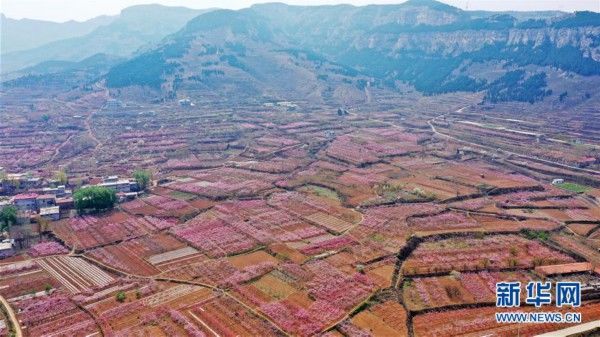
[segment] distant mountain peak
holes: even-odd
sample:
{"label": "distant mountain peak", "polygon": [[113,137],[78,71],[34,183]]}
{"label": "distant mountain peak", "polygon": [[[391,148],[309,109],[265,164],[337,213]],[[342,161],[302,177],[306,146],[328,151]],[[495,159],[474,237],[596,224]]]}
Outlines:
{"label": "distant mountain peak", "polygon": [[427,7],[431,9],[442,11],[453,12],[462,12],[462,9],[434,0],[409,0],[401,4],[407,6],[423,7]]}
{"label": "distant mountain peak", "polygon": [[201,32],[216,30],[222,28],[231,28],[234,34],[249,35],[264,40],[269,39],[271,34],[267,20],[263,17],[255,12],[251,9],[243,9],[238,11],[225,9],[219,9],[198,16],[188,22],[185,26],[178,34],[189,35]]}

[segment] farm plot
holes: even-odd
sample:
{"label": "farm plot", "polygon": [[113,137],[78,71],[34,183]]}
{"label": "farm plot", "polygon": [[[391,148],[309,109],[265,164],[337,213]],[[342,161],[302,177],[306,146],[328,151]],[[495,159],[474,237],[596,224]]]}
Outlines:
{"label": "farm plot", "polygon": [[260,306],[260,311],[289,333],[299,336],[310,336],[314,335],[343,316],[344,312],[337,308],[333,307],[326,302],[321,300],[313,301],[307,299],[307,303],[299,303],[290,298],[265,304]]}
{"label": "farm plot", "polygon": [[487,269],[512,268],[531,268],[538,265],[545,265],[575,262],[571,257],[549,248],[537,241],[530,240],[514,235],[500,235],[496,236],[486,236],[482,239],[470,238],[455,238],[436,241],[427,241],[421,244],[404,263],[402,269],[403,273],[410,275],[448,272],[452,270],[465,271]]}
{"label": "farm plot", "polygon": [[37,263],[64,286],[68,290],[73,294],[106,287],[116,281],[114,278],[105,272],[81,258],[66,256],[54,256],[38,260]]}
{"label": "farm plot", "polygon": [[377,288],[367,275],[357,273],[350,275],[342,272],[325,261],[312,261],[305,266],[309,270],[315,275],[307,284],[310,296],[315,299],[325,301],[330,305],[341,310],[348,310],[359,303],[371,294]]}
{"label": "farm plot", "polygon": [[587,262],[581,262],[575,263],[556,265],[546,266],[539,266],[535,268],[535,272],[539,274],[544,276],[566,274],[580,273],[587,272],[591,272],[593,268],[591,263]]}
{"label": "farm plot", "polygon": [[206,335],[223,336],[278,336],[282,335],[270,322],[254,314],[246,308],[234,300],[228,297],[220,296],[192,307],[188,312],[192,318],[194,323],[198,325]]}
{"label": "farm plot", "polygon": [[323,212],[317,212],[312,214],[305,217],[305,219],[321,227],[323,227],[334,233],[339,234],[349,229],[352,225],[352,224]]}
{"label": "farm plot", "polygon": [[251,249],[260,244],[265,245],[276,242],[297,240],[301,240],[323,234],[325,231],[287,212],[268,205],[262,200],[245,200],[220,203],[210,210],[183,224],[172,229],[172,233],[177,237],[189,243],[207,255],[213,257],[225,256],[240,253]]}
{"label": "farm plot", "polygon": [[63,246],[59,243],[54,241],[47,241],[45,242],[40,242],[30,247],[28,254],[33,257],[38,257],[52,255],[64,254],[68,253],[68,249]]}
{"label": "farm plot", "polygon": [[198,251],[192,247],[186,247],[181,248],[149,256],[147,259],[147,261],[154,265],[158,265],[180,259],[189,257],[198,253]]}
{"label": "farm plot", "polygon": [[567,226],[570,230],[571,230],[578,235],[583,236],[587,236],[598,227],[598,224],[580,223],[572,223]]}
{"label": "farm plot", "polygon": [[289,193],[279,193],[272,195],[269,200],[269,204],[291,213],[319,226],[338,234],[348,229],[354,224],[358,223],[362,216],[356,211],[343,207],[338,201],[325,197],[320,197],[310,193],[287,192]]}
{"label": "farm plot", "polygon": [[442,179],[437,176],[440,173],[446,171],[435,169],[436,170],[423,171],[419,171],[415,174],[405,178],[401,178],[396,181],[401,186],[403,191],[430,199],[444,200],[462,196],[472,195],[478,192],[477,189],[469,185],[465,185]]}
{"label": "farm plot", "polygon": [[[434,215],[444,211],[446,206],[429,203],[413,203],[401,205],[372,207],[365,209],[363,219],[359,226],[352,229],[349,233],[354,237],[362,244],[353,248],[358,250],[362,247],[372,249],[373,252],[380,251],[383,255],[388,254],[393,251],[397,251],[405,244],[407,239],[415,230],[409,227],[408,220],[412,217],[425,217]],[[367,250],[362,253],[368,253]]]}
{"label": "farm plot", "polygon": [[388,162],[392,165],[411,171],[417,171],[434,167],[445,162],[443,159],[437,157],[431,156],[424,156],[415,154],[411,154],[411,155],[396,157],[389,159]]}
{"label": "farm plot", "polygon": [[574,223],[589,222],[596,222],[600,223],[600,216],[597,209],[542,209],[536,211],[544,216],[553,219],[563,222],[569,223],[574,222]]}
{"label": "farm plot", "polygon": [[263,160],[259,161],[242,161],[228,162],[227,165],[248,170],[275,174],[288,173],[292,172],[296,169],[308,164],[308,161],[295,158],[272,158],[266,161]]}
{"label": "farm plot", "polygon": [[40,269],[39,265],[35,261],[31,260],[25,260],[23,261],[19,261],[0,264],[0,277],[7,277],[11,275],[14,275],[29,272],[39,271]]}
{"label": "farm plot", "polygon": [[370,187],[355,182],[351,184],[345,184],[340,181],[341,172],[317,167],[313,167],[306,170],[298,172],[291,177],[284,180],[277,181],[276,186],[288,189],[300,187],[307,184],[321,186],[325,187],[336,192],[344,199],[345,203],[354,207],[359,205],[366,200],[377,197],[376,193]]}
{"label": "farm plot", "polygon": [[168,197],[159,195],[152,195],[145,198],[139,199],[139,200],[156,208],[159,210],[156,214],[156,216],[161,217],[173,217],[178,218],[188,214],[192,214],[198,210],[186,201]]}
{"label": "farm plot", "polygon": [[157,234],[149,235],[124,242],[118,245],[126,247],[131,253],[141,258],[146,258],[150,256],[185,247],[186,245],[172,236],[165,233],[159,233]]}
{"label": "farm plot", "polygon": [[120,206],[122,210],[133,215],[142,215],[155,216],[157,215],[162,211],[148,204],[138,198],[131,201],[124,202]]}
{"label": "farm plot", "polygon": [[212,217],[206,213],[204,213],[181,226],[173,229],[172,232],[175,236],[187,242],[205,254],[211,257],[220,257],[239,253],[250,250],[258,244],[254,239],[235,228],[231,227],[230,224],[218,218]]}
{"label": "farm plot", "polygon": [[481,210],[486,207],[494,205],[494,201],[486,197],[481,197],[483,198],[468,199],[460,201],[449,203],[449,207],[456,209],[471,211]]}
{"label": "farm plot", "polygon": [[520,221],[504,217],[481,215],[472,215],[471,217],[475,220],[488,232],[517,232],[524,229],[543,231],[550,231],[559,227],[558,223],[552,221],[541,219],[525,219]]}
{"label": "farm plot", "polygon": [[396,302],[392,301],[386,301],[386,302],[370,307],[368,310],[362,311],[353,317],[351,321],[353,325],[364,331],[368,331],[374,337],[408,337],[408,332],[406,324],[406,312],[403,306]]}
{"label": "farm plot", "polygon": [[305,246],[299,250],[301,254],[308,255],[315,255],[330,251],[334,251],[339,250],[356,244],[358,242],[349,235],[340,236],[329,238],[312,243]]}
{"label": "farm plot", "polygon": [[191,285],[185,284],[176,285],[141,299],[141,303],[145,306],[152,307],[156,307],[167,304],[172,301],[176,300],[178,298],[186,296],[198,290],[198,286]]}
{"label": "farm plot", "polygon": [[[99,321],[102,326],[103,330],[126,335],[137,335],[144,332],[149,334],[151,330],[154,335],[164,336],[179,335],[187,335],[200,336],[201,330],[193,323],[182,316],[178,309],[184,309],[199,302],[205,301],[211,297],[211,291],[206,288],[190,285],[178,285],[162,283],[151,283],[138,289],[134,292],[130,291],[125,292],[125,299],[120,304],[113,297],[102,300],[88,306],[89,310],[99,317]],[[154,331],[152,326],[156,326]]]}
{"label": "farm plot", "polygon": [[396,258],[386,258],[378,262],[369,264],[364,268],[367,276],[372,280],[374,284],[381,288],[385,288],[390,286],[392,281],[395,268]]}
{"label": "farm plot", "polygon": [[371,130],[362,130],[351,135],[343,135],[336,138],[325,151],[325,155],[338,160],[355,165],[362,165],[379,161],[381,158],[395,156],[404,155],[419,151],[423,148],[417,144],[419,137],[418,135],[405,133],[395,129],[378,129],[377,131]]}
{"label": "farm plot", "polygon": [[[255,292],[259,291],[265,294],[265,300],[262,304],[275,300],[281,300],[285,299],[289,296],[294,293],[298,290],[288,283],[284,279],[279,272],[275,271],[265,275],[256,281],[252,283],[252,286],[256,288]],[[247,289],[244,293],[248,293]]]}
{"label": "farm plot", "polygon": [[499,207],[506,208],[533,207],[543,208],[544,204],[539,203],[544,201],[546,206],[556,206],[556,208],[570,208],[566,206],[570,203],[575,202],[579,205],[579,202],[572,198],[572,195],[561,190],[550,186],[543,186],[543,190],[539,191],[523,191],[503,194],[490,198],[495,201]]}
{"label": "farm plot", "polygon": [[115,212],[109,215],[101,217],[89,216],[77,217],[63,220],[52,224],[52,231],[70,247],[77,249],[88,249],[124,240],[135,238],[150,233],[171,227],[174,223],[170,221],[149,216],[141,217],[133,216],[123,212]]}
{"label": "farm plot", "polygon": [[27,271],[23,273],[7,275],[0,278],[0,294],[10,301],[17,297],[45,291],[49,288],[56,289],[61,287],[61,283],[43,270],[35,270],[33,271]]}
{"label": "farm plot", "polygon": [[436,233],[450,231],[448,232],[453,232],[465,230],[474,230],[480,228],[479,224],[471,218],[464,214],[450,211],[430,216],[418,217],[412,217],[407,220],[408,226],[411,230],[418,232],[432,232]]}
{"label": "farm plot", "polygon": [[143,275],[145,276],[158,274],[159,271],[143,259],[143,257],[138,254],[129,247],[128,242],[94,249],[86,253],[88,255],[100,261],[105,264],[122,271],[136,275]]}
{"label": "farm plot", "polygon": [[269,173],[255,172],[233,168],[220,168],[217,170],[208,170],[195,173],[190,175],[195,179],[189,181],[177,182],[164,186],[171,189],[216,199],[233,196],[253,196],[263,191],[272,187],[274,182],[279,179],[279,176]]}
{"label": "farm plot", "polygon": [[218,154],[216,154],[200,159],[195,156],[191,156],[187,158],[177,159],[169,159],[163,166],[164,169],[169,170],[191,170],[207,168],[212,168],[221,166],[224,162],[226,158]]}
{"label": "farm plot", "polygon": [[495,301],[496,287],[496,282],[516,281],[525,283],[531,280],[532,276],[524,272],[485,272],[475,273],[462,273],[449,276],[416,278],[405,282],[403,286],[403,291],[405,303],[410,310],[416,311],[428,308],[434,308],[457,304],[488,303],[492,303]]}
{"label": "farm plot", "polygon": [[214,207],[216,217],[225,221],[233,227],[263,244],[268,244],[272,242],[298,240],[308,238],[325,233],[323,229],[317,227],[287,211],[270,206],[262,200],[246,200],[248,201],[230,202],[222,203]]}
{"label": "farm plot", "polygon": [[274,269],[277,263],[269,260],[256,261],[252,264],[247,264],[243,266],[239,267],[234,266],[227,258],[220,258],[218,259],[208,259],[210,260],[188,262],[176,265],[169,265],[164,269],[163,274],[165,277],[184,280],[193,280],[211,285],[225,287],[232,287],[258,278]]}
{"label": "farm plot", "polygon": [[19,321],[24,328],[24,332],[29,336],[86,336],[92,334],[97,333],[98,329],[92,317],[77,307],[65,294],[53,293],[53,294],[45,296],[22,300],[13,303],[18,314]]}
{"label": "farm plot", "polygon": [[587,245],[584,239],[573,236],[557,234],[551,235],[551,240],[557,243],[561,247],[566,250],[574,253],[580,256],[582,256],[588,261],[592,263],[595,267],[600,266],[600,252]]}
{"label": "farm plot", "polygon": [[289,333],[302,336],[312,335],[339,319],[346,313],[370,296],[378,288],[368,276],[351,271],[347,273],[341,270],[344,262],[340,260],[340,269],[328,259],[311,261],[302,266],[289,262],[279,265],[276,270],[264,275],[250,284],[234,288],[236,293],[248,304],[258,309]]}
{"label": "farm plot", "polygon": [[480,189],[486,187],[508,190],[531,187],[538,187],[539,183],[533,179],[517,173],[513,173],[502,170],[480,161],[466,163],[449,163],[436,168],[437,172],[433,173],[433,175],[445,180],[451,181],[461,185],[470,186]]}
{"label": "farm plot", "polygon": [[433,216],[445,210],[445,206],[431,203],[416,203],[414,204],[410,204],[389,206],[385,206],[369,208],[365,211],[364,217],[361,225],[372,229],[389,231],[401,224],[405,224],[403,228],[403,232],[407,229],[406,224],[408,217],[418,217]]}
{"label": "farm plot", "polygon": [[410,236],[410,232],[407,228],[406,224],[398,224],[388,231],[386,230],[376,230],[361,226],[355,227],[348,233],[357,240],[361,244],[350,248],[356,256],[364,256],[363,260],[367,261],[371,260],[365,256],[370,255],[366,249],[371,249],[380,253],[389,252],[387,253],[397,252],[405,245]]}

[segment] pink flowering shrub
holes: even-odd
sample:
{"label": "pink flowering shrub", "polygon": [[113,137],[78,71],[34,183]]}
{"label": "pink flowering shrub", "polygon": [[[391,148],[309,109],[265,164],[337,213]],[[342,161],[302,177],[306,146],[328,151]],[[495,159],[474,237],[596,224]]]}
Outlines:
{"label": "pink flowering shrub", "polygon": [[49,255],[64,254],[68,253],[68,249],[57,242],[53,241],[48,241],[46,242],[41,242],[31,246],[28,252],[30,256],[34,257],[47,256]]}
{"label": "pink flowering shrub", "polygon": [[326,240],[314,243],[307,246],[301,249],[300,252],[306,255],[313,255],[321,253],[327,251],[337,250],[342,248],[357,243],[354,239],[349,236],[339,236]]}

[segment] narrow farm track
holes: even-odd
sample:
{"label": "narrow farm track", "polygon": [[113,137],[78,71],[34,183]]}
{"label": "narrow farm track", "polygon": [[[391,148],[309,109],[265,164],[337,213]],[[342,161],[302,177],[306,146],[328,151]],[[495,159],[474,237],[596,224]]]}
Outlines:
{"label": "narrow farm track", "polygon": [[8,302],[4,297],[0,295],[0,302],[7,314],[15,333],[15,337],[21,337],[23,336],[21,328],[18,320],[15,313],[12,308]]}
{"label": "narrow farm track", "polygon": [[178,279],[155,276],[145,276],[128,273],[107,265],[102,262],[97,260],[94,258],[84,255],[72,255],[75,256],[80,257],[85,259],[98,267],[107,269],[121,275],[134,278],[175,283],[193,285],[208,288],[232,299],[257,316],[267,321],[280,332],[287,336],[291,336],[271,319],[248,305],[222,288],[205,283]]}

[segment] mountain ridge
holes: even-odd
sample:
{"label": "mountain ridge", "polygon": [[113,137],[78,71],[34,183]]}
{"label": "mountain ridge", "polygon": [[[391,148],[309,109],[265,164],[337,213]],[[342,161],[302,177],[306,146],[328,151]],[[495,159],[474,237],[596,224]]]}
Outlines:
{"label": "mountain ridge", "polygon": [[99,26],[90,32],[84,35],[56,41],[45,44],[32,49],[2,54],[2,73],[4,74],[31,66],[41,62],[52,60],[61,61],[79,61],[97,53],[104,53],[122,57],[129,56],[143,46],[157,43],[165,36],[178,30],[190,19],[206,11],[207,10],[196,10],[183,7],[173,7],[157,5],[140,5],[124,9],[119,16],[106,25]]}
{"label": "mountain ridge", "polygon": [[126,95],[130,87],[145,88],[152,99],[169,99],[194,95],[246,96],[253,99],[263,97],[283,99],[309,97],[319,102],[341,96],[356,101],[369,99],[369,90],[398,91],[400,85],[408,84],[426,96],[459,91],[480,92],[488,102],[514,100],[534,103],[560,94],[563,90],[554,80],[566,75],[582,83],[595,80],[600,73],[600,14],[592,12],[561,13],[557,15],[531,13],[517,17],[504,13],[466,11],[431,0],[416,0],[396,5],[367,5],[292,6],[281,3],[258,4],[241,10],[215,10],[193,17],[178,30],[166,36],[154,45],[140,49],[129,59],[110,68],[102,78],[114,95]]}

